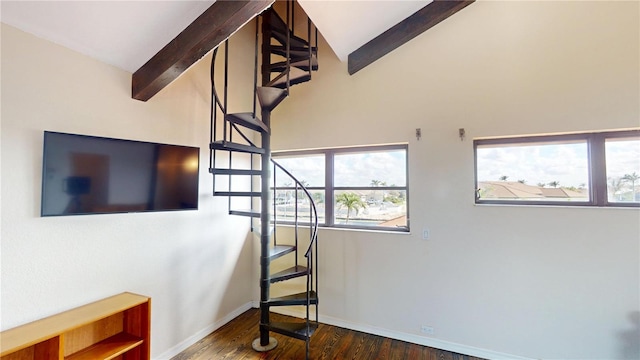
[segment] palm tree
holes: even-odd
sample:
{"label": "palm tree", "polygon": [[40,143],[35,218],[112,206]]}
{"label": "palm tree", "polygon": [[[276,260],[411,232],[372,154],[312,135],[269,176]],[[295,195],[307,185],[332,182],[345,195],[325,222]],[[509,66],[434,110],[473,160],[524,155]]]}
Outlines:
{"label": "palm tree", "polygon": [[626,181],[631,183],[632,195],[632,201],[635,201],[635,182],[639,180],[640,180],[640,175],[639,175],[635,172],[631,173],[633,174],[625,174],[622,178],[622,180]]}
{"label": "palm tree", "polygon": [[[371,200],[375,201],[380,199],[383,201],[386,195],[385,196],[385,191],[376,190],[372,190]],[[383,187],[388,185],[385,181],[374,179],[372,180],[371,181],[370,186],[375,187]],[[378,196],[381,191],[382,195],[383,196]]]}
{"label": "palm tree", "polygon": [[501,181],[507,181],[507,180],[509,176],[503,175],[504,176],[500,176],[499,179]]}
{"label": "palm tree", "polygon": [[545,183],[539,182],[541,183],[537,183],[537,186],[541,188],[543,188],[547,185]]}
{"label": "palm tree", "polygon": [[319,204],[324,203],[324,194],[319,192],[311,192],[314,203]]}
{"label": "palm tree", "polygon": [[297,196],[299,200],[305,198],[305,194],[301,187],[307,188],[309,186],[308,181],[304,180],[300,180],[300,185],[296,187],[299,189],[297,193]]}
{"label": "palm tree", "polygon": [[621,178],[616,178],[610,177],[608,178],[609,182],[607,188],[608,188],[609,196],[610,201],[614,199],[616,200],[620,200],[622,199],[617,199],[615,198],[616,196],[622,188],[623,183],[623,179]]}
{"label": "palm tree", "polygon": [[526,184],[526,180],[525,179],[521,179],[517,181],[519,182],[517,183]]}
{"label": "palm tree", "polygon": [[336,203],[341,207],[345,207],[347,210],[346,224],[349,220],[351,210],[355,210],[356,216],[361,208],[366,208],[367,204],[361,198],[358,194],[352,193],[341,193],[336,198]]}
{"label": "palm tree", "polygon": [[559,181],[553,181],[549,183],[548,184],[548,185],[553,187],[556,188],[560,185]]}

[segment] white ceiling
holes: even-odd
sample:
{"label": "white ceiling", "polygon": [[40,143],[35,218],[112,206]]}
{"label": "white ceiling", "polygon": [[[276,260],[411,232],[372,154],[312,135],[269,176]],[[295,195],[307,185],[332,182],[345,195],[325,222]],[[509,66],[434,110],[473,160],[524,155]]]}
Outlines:
{"label": "white ceiling", "polygon": [[[153,56],[212,4],[216,0],[179,0],[160,1],[154,0],[120,1],[11,1],[1,0],[0,5],[0,18],[2,22],[133,73]],[[309,15],[336,54],[342,61],[346,61],[348,54],[432,1],[430,0],[299,0],[300,4]]]}
{"label": "white ceiling", "polygon": [[134,72],[153,56],[212,4],[215,0],[205,1],[9,1],[1,0],[0,17],[2,22],[130,72]]}
{"label": "white ceiling", "polygon": [[312,20],[334,52],[341,61],[346,61],[349,54],[390,28],[411,15],[431,2],[433,0],[348,0],[298,0],[299,3]]}

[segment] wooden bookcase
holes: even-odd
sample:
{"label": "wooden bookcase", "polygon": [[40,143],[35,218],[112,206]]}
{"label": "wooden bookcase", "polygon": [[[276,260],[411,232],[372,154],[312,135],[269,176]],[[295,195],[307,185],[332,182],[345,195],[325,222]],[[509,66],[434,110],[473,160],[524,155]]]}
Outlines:
{"label": "wooden bookcase", "polygon": [[0,333],[0,360],[96,360],[100,359],[135,360],[148,360],[150,356],[150,298],[132,293],[123,293],[4,331]]}

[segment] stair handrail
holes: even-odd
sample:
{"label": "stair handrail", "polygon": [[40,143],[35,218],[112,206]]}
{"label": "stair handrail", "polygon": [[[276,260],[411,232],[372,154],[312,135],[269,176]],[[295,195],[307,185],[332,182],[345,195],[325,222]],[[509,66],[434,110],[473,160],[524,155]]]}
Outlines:
{"label": "stair handrail", "polygon": [[[216,103],[224,115],[226,115],[226,110],[225,106],[221,103],[220,98],[216,89],[215,82],[214,72],[215,68],[215,64],[219,47],[214,49],[212,56],[211,69],[211,85],[212,95]],[[257,146],[242,132],[243,131],[234,124],[231,124],[231,128],[236,130],[236,131],[248,144],[252,146]],[[214,114],[215,110],[216,109],[212,109],[212,118]],[[217,122],[213,121],[213,125],[215,126]],[[212,137],[216,136],[212,133]]]}
{"label": "stair handrail", "polygon": [[219,47],[216,47],[213,52],[212,57],[211,69],[210,73],[211,85],[212,93],[214,97],[215,101],[221,110],[223,114],[226,114],[226,110],[220,100],[220,97],[217,92],[215,84],[215,75],[214,77],[215,64]]}
{"label": "stair handrail", "polygon": [[318,219],[317,210],[315,204],[311,195],[304,185],[300,181],[281,165],[272,158],[271,161],[275,166],[281,170],[295,182],[305,194],[309,200],[311,207],[313,215],[313,219],[310,219],[310,226],[311,230],[310,243],[306,251],[304,256],[307,258],[312,251],[312,247],[317,239],[318,231]]}
{"label": "stair handrail", "polygon": [[292,30],[287,30],[286,51],[286,78],[287,76],[286,84],[287,84],[286,88],[288,95],[290,92],[290,73],[291,65],[290,61],[291,57],[290,55],[291,37],[291,33],[293,29],[293,12],[291,12],[291,17],[292,25],[290,28],[289,23],[290,7],[290,3],[288,0],[286,4],[287,20],[286,24],[288,29],[292,29]]}
{"label": "stair handrail", "polygon": [[[314,272],[317,272],[317,258],[318,254],[317,249],[318,223],[317,209],[311,195],[304,185],[300,181],[281,165],[271,158],[271,162],[293,180],[296,184],[295,189],[297,198],[297,190],[299,186],[309,200],[311,207],[310,216],[313,215],[313,222],[310,217],[310,227],[311,233],[309,245],[304,255],[307,260],[307,268],[309,272],[306,279],[306,359],[309,359],[309,343],[310,325],[311,321],[310,317],[311,295],[311,290],[315,290],[317,300],[318,292],[318,277],[315,273],[315,284],[314,281]],[[315,321],[316,325],[318,321],[318,307],[316,303],[315,312]],[[310,256],[313,252],[315,244],[315,254],[316,260],[314,263],[314,256]],[[296,220],[299,215],[296,208]],[[314,270],[314,264],[316,267]],[[297,229],[297,220],[296,227]]]}

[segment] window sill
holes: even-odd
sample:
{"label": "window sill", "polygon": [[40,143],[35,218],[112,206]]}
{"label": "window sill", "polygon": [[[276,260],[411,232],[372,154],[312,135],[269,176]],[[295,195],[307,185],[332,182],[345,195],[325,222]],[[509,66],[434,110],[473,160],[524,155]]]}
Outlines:
{"label": "window sill", "polygon": [[630,210],[640,210],[640,206],[620,206],[612,205],[606,206],[584,205],[575,205],[553,204],[528,204],[496,203],[475,203],[472,205],[479,207],[500,207],[533,208],[543,208],[550,209],[548,208],[569,209],[607,209]]}
{"label": "window sill", "polygon": [[[336,226],[326,226],[320,225],[317,227],[321,230],[342,231],[346,231],[363,232],[380,234],[381,233],[388,234],[392,234],[411,235],[410,229],[406,229],[400,228],[396,230],[392,229],[376,229],[360,228],[356,228]],[[277,226],[286,227],[292,228],[295,227],[293,224],[283,223],[278,223]],[[301,226],[309,226],[308,225],[298,225]]]}

